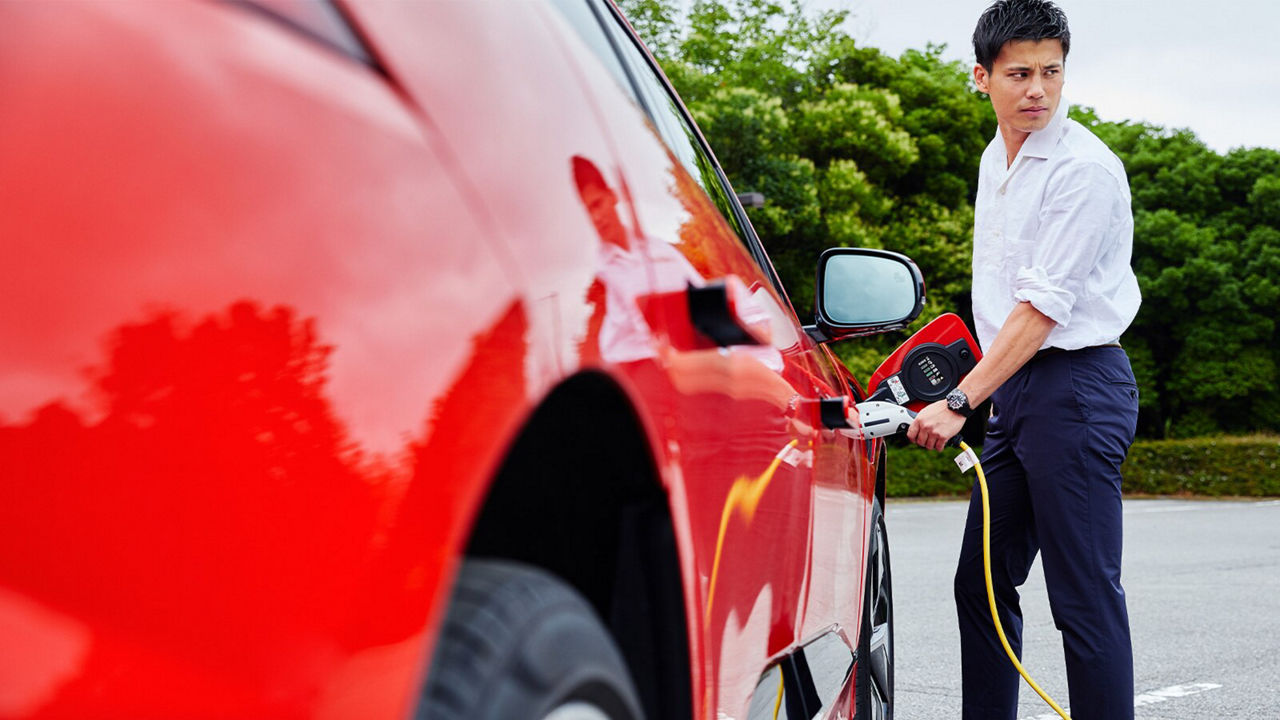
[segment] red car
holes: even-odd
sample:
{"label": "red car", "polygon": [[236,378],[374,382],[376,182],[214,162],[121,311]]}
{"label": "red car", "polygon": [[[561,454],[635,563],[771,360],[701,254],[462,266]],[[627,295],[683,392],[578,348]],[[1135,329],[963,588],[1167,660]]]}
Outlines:
{"label": "red car", "polygon": [[[824,259],[818,324],[802,326],[727,180],[681,103],[614,6],[605,0],[332,3],[297,0],[0,3],[0,473],[0,718],[881,718],[892,708],[892,621],[883,508],[883,447],[838,429],[861,388],[823,344],[835,338],[899,328],[920,311],[924,290],[910,261],[884,252],[843,250]],[[877,310],[845,291],[881,280]]]}

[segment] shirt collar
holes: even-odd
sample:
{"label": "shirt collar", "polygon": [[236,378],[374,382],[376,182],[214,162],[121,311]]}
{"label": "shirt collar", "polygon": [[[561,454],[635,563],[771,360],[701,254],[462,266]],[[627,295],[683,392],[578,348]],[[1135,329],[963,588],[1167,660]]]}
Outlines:
{"label": "shirt collar", "polygon": [[1069,104],[1060,96],[1058,108],[1047,126],[1039,131],[1033,131],[1025,141],[1019,152],[1019,157],[1034,157],[1047,159],[1061,137],[1065,126]]}

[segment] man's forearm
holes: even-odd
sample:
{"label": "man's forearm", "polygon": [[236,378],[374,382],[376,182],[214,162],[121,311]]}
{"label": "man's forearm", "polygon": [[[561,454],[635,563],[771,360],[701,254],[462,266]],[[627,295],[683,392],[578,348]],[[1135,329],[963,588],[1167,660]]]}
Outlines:
{"label": "man's forearm", "polygon": [[1040,312],[1030,302],[1022,302],[1015,306],[982,359],[960,384],[972,407],[984,401],[1030,359],[1041,347],[1056,323]]}

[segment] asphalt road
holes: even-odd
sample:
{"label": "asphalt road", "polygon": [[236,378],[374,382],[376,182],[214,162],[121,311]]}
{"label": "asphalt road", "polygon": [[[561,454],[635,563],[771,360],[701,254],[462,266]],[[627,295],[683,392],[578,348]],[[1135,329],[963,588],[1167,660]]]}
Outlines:
{"label": "asphalt road", "polygon": [[[1136,718],[1143,719],[1213,718],[1217,720],[1280,719],[1280,501],[1157,500],[1126,500],[1123,582],[1127,592],[1135,654]],[[960,715],[959,643],[951,585],[967,503],[889,500],[887,514],[894,587],[896,640],[896,720],[958,719]],[[1025,631],[1023,664],[1045,691],[1063,706],[1068,704],[1060,633],[1053,627],[1039,561],[1022,589]],[[1021,694],[1020,720],[1057,719],[1057,715],[1024,683]]]}

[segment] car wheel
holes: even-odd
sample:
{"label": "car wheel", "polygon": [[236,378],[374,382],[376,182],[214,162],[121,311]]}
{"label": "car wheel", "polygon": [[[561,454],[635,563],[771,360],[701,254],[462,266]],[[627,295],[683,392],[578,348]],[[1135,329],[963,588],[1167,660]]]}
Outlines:
{"label": "car wheel", "polygon": [[894,647],[892,593],[889,551],[883,512],[879,500],[875,499],[872,504],[871,530],[869,538],[861,633],[857,657],[856,684],[856,720],[892,720],[893,714]]}
{"label": "car wheel", "polygon": [[627,668],[611,636],[586,600],[568,584],[541,569],[513,562],[493,560],[468,560],[462,566],[414,720],[640,720],[643,715]]}

